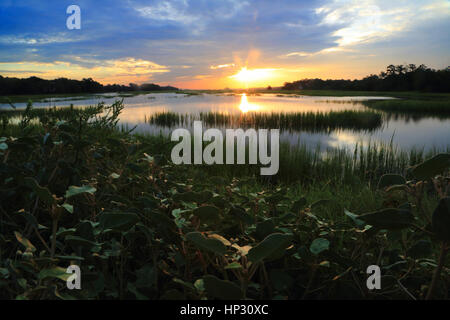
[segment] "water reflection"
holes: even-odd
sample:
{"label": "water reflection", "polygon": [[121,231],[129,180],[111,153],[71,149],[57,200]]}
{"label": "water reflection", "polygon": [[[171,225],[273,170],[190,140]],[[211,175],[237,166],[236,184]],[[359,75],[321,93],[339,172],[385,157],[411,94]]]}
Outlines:
{"label": "water reflection", "polygon": [[257,105],[259,104],[249,103],[248,100],[247,96],[244,92],[241,97],[241,102],[239,106],[239,109],[244,113],[246,113],[250,111],[256,111],[261,110],[261,106]]}
{"label": "water reflection", "polygon": [[[173,129],[148,123],[147,119],[156,113],[165,112],[173,112],[184,114],[215,112],[239,116],[253,112],[261,113],[284,112],[322,112],[351,110],[362,111],[369,110],[364,101],[376,99],[381,97],[322,97],[277,95],[273,94],[252,95],[240,94],[230,94],[216,95],[208,94],[189,96],[182,94],[166,93],[133,96],[124,98],[125,108],[120,118],[122,125],[132,128],[137,125],[136,132],[161,133],[168,136]],[[324,132],[303,132],[286,130],[282,133],[281,138],[293,144],[301,142],[314,147],[319,143],[324,147],[351,146],[361,141],[366,142],[370,141],[388,143],[394,136],[394,141],[400,148],[422,147],[426,149],[436,147],[440,148],[447,147],[450,135],[450,119],[427,115],[411,114],[398,114],[382,112],[383,116],[383,126],[371,132],[364,132],[352,130],[335,129]],[[35,103],[33,107],[71,106],[83,106],[94,105],[102,101],[109,105],[118,98],[114,94],[102,95],[93,96],[86,100],[54,99],[40,103]],[[26,104],[17,103],[17,108],[25,108]],[[9,108],[9,105],[0,105],[0,109]]]}

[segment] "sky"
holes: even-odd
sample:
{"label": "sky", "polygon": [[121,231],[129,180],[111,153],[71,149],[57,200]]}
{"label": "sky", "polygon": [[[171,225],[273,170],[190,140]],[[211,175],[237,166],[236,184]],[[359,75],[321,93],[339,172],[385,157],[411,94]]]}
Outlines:
{"label": "sky", "polygon": [[[20,78],[34,76],[49,79],[63,77],[75,79],[92,78],[104,84],[155,83],[189,89],[212,89],[279,86],[285,82],[307,78],[342,79],[362,78],[370,74],[377,74],[391,64],[422,64],[438,69],[450,66],[450,0],[330,0],[326,1],[274,0],[179,0],[154,1],[132,0],[38,0],[0,0],[0,75]],[[81,29],[68,30],[66,23],[69,16],[67,9],[72,4],[81,8]]]}

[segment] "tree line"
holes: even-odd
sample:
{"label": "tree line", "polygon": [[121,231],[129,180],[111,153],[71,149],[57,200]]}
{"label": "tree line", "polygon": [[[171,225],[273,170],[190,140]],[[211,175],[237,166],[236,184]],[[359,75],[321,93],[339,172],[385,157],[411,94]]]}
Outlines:
{"label": "tree line", "polygon": [[372,74],[360,80],[333,80],[311,79],[305,79],[292,82],[286,82],[282,88],[285,90],[344,90],[367,91],[413,91],[436,92],[450,92],[450,67],[440,70],[431,69],[424,65],[417,66],[412,63],[407,65],[391,65],[387,66],[386,70],[377,75]]}
{"label": "tree line", "polygon": [[132,83],[128,85],[111,84],[103,85],[91,78],[87,78],[80,80],[76,80],[64,78],[60,78],[52,80],[47,80],[36,77],[35,76],[27,78],[4,77],[0,75],[0,95],[12,95],[35,94],[62,94],[85,93],[123,92],[134,91],[173,91],[179,89],[171,86],[161,86],[156,84],[150,83],[140,85]]}

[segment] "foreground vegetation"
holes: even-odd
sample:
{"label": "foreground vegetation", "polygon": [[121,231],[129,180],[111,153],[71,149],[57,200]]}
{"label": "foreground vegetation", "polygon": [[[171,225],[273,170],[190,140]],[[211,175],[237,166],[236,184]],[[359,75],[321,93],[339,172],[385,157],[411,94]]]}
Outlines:
{"label": "foreground vegetation", "polygon": [[[173,144],[163,137],[134,135],[117,129],[118,117],[123,106],[119,101],[111,106],[100,106],[42,115],[39,123],[34,123],[31,105],[24,111],[19,123],[13,124],[4,120],[0,132],[0,297],[4,299],[352,299],[414,299],[449,298],[450,273],[448,252],[450,239],[449,154],[437,149],[429,154],[418,151],[403,153],[390,146],[361,147],[350,153],[344,150],[329,151],[325,154],[300,148],[289,158],[290,151],[280,155],[280,159],[291,159],[291,165],[280,163],[280,167],[303,171],[291,171],[269,180],[262,180],[247,167],[173,166],[167,159]],[[72,264],[80,265],[82,272],[82,290],[66,289],[66,268]],[[374,264],[382,267],[382,290],[368,291],[366,267]]]}

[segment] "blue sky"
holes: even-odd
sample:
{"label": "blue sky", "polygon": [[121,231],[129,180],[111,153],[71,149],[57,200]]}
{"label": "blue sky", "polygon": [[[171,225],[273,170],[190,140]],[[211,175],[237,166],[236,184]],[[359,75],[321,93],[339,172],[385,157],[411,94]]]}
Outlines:
{"label": "blue sky", "polygon": [[[360,78],[371,73],[377,73],[390,64],[410,63],[425,64],[435,68],[443,68],[450,65],[450,0],[359,0],[303,1],[187,0],[149,1],[137,0],[100,0],[94,1],[78,0],[64,1],[0,0],[0,75],[24,77],[34,75],[46,78],[64,77],[75,78],[91,77],[103,83],[155,82],[189,88],[217,88],[243,86],[241,78],[234,76],[243,68],[247,68],[254,85],[278,85],[284,82],[309,77],[336,78]],[[67,30],[66,25],[66,9],[73,3],[81,8],[81,30]]]}

